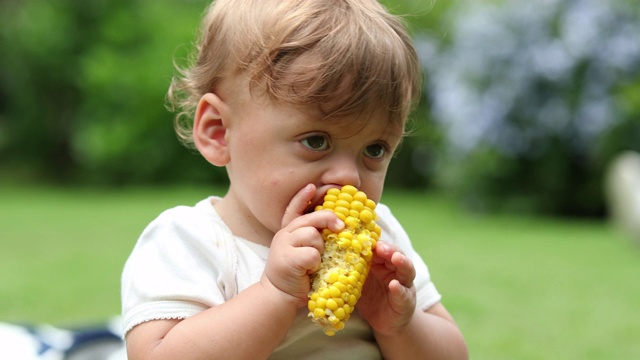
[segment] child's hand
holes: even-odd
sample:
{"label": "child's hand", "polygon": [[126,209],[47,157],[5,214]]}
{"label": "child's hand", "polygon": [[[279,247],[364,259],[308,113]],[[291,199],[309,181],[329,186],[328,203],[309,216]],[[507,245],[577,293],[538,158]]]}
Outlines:
{"label": "child's hand", "polygon": [[391,334],[400,329],[410,321],[415,311],[416,303],[416,290],[413,284],[416,273],[413,264],[408,257],[391,244],[379,241],[375,250],[371,269],[363,288],[363,294],[356,306],[359,312],[375,331],[387,335]]}
{"label": "child's hand", "polygon": [[341,231],[345,224],[331,211],[321,211],[304,214],[309,202],[315,194],[316,189],[314,185],[309,184],[295,195],[288,206],[283,216],[282,223],[282,229],[275,234],[271,246],[262,281],[266,281],[285,294],[289,295],[299,302],[298,306],[301,307],[307,304],[310,287],[310,274],[320,268],[321,255],[324,250],[324,242],[318,229],[329,228],[335,231]]}

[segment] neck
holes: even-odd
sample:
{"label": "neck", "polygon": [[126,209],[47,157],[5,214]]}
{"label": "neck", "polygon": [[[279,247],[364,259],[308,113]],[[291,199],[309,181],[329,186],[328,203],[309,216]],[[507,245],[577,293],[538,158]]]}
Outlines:
{"label": "neck", "polygon": [[256,219],[246,207],[241,205],[243,203],[237,199],[231,189],[221,200],[214,204],[214,206],[219,215],[235,236],[241,237],[249,241],[269,247],[275,233],[267,228]]}

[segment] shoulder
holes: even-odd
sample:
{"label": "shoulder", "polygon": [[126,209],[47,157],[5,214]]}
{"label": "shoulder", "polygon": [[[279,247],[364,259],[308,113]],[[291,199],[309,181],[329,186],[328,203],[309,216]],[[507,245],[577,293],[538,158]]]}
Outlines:
{"label": "shoulder", "polygon": [[222,220],[215,211],[209,199],[205,199],[192,206],[178,206],[165,210],[152,221],[147,226],[140,237],[140,241],[149,240],[159,241],[163,239],[166,240],[181,240],[180,242],[185,243],[185,240],[200,240],[203,238],[211,239],[212,233],[214,237],[231,237],[232,235]]}
{"label": "shoulder", "polygon": [[215,211],[209,200],[205,199],[193,206],[178,206],[164,211],[148,224],[140,236],[127,262],[127,271],[135,264],[147,268],[152,264],[159,268],[166,267],[174,269],[184,266],[192,266],[196,263],[217,263],[230,261],[233,236],[222,220]]}
{"label": "shoulder", "polygon": [[211,204],[209,199],[205,199],[192,206],[187,206],[183,205],[174,207],[166,210],[161,213],[150,223],[148,227],[167,225],[179,226],[183,224],[189,224],[216,221],[220,219],[215,212]]}
{"label": "shoulder", "polygon": [[395,243],[408,241],[408,236],[405,231],[401,224],[398,220],[392,213],[392,212],[388,206],[380,202],[376,207],[377,221],[376,219],[377,224],[381,227],[383,234],[382,236],[386,241]]}
{"label": "shoulder", "polygon": [[388,218],[393,218],[393,215],[390,209],[386,204],[382,203],[378,203],[376,206],[375,211],[379,219],[383,219],[384,220]]}
{"label": "shoulder", "polygon": [[126,330],[138,324],[152,319],[181,319],[192,315],[209,307],[222,303],[235,293],[235,261],[233,249],[233,237],[213,208],[210,201],[206,199],[193,206],[179,206],[166,210],[156,217],[144,230],[125,263],[121,279],[122,312]]}

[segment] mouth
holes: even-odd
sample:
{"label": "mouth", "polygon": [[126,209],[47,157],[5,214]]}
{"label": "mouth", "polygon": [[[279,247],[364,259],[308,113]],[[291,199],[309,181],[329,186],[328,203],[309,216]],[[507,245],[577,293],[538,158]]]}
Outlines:
{"label": "mouth", "polygon": [[327,185],[320,188],[319,187],[316,193],[316,194],[312,200],[310,200],[305,210],[305,214],[313,212],[318,205],[322,205],[324,202],[324,198],[330,188],[340,188],[339,186],[335,185]]}
{"label": "mouth", "polygon": [[319,195],[321,196],[316,196],[310,201],[309,202],[305,210],[305,214],[307,214],[313,212],[318,205],[322,205],[324,201],[324,194]]}

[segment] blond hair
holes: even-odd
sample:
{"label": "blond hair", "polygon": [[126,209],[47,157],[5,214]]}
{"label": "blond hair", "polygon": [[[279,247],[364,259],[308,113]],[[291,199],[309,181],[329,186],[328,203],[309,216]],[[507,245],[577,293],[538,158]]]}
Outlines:
{"label": "blond hair", "polygon": [[191,66],[183,69],[178,68],[180,76],[173,78],[168,94],[168,101],[171,108],[176,111],[176,132],[187,145],[191,144],[192,115],[198,102],[203,95],[214,90],[224,77],[244,72],[251,80],[252,90],[256,85],[274,102],[296,106],[317,106],[325,118],[340,118],[354,114],[364,117],[386,113],[390,123],[404,126],[411,108],[418,99],[420,86],[420,69],[415,49],[401,19],[390,14],[376,0],[216,0],[206,11],[197,41],[197,56]]}

